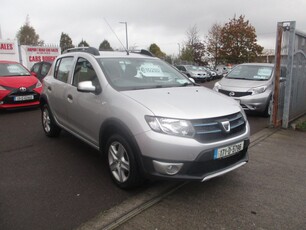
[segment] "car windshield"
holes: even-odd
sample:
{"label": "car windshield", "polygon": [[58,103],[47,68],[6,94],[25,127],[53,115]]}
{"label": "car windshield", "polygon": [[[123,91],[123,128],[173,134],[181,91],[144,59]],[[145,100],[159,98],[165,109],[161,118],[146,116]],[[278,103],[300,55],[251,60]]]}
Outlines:
{"label": "car windshield", "polygon": [[236,66],[226,77],[226,78],[233,79],[237,79],[250,80],[259,81],[266,80],[270,79],[271,76],[273,71],[273,67],[268,66],[250,65],[238,65],[240,66]]}
{"label": "car windshield", "polygon": [[186,66],[186,69],[190,71],[197,71],[198,69],[198,67],[194,66]]}
{"label": "car windshield", "polygon": [[21,65],[17,63],[0,63],[0,77],[20,76],[29,76],[31,75],[29,71]]}
{"label": "car windshield", "polygon": [[108,81],[115,89],[120,90],[135,90],[153,88],[159,88],[176,87],[193,85],[193,83],[176,69],[168,64],[158,59],[131,58],[126,57],[122,58],[101,58],[97,59]]}

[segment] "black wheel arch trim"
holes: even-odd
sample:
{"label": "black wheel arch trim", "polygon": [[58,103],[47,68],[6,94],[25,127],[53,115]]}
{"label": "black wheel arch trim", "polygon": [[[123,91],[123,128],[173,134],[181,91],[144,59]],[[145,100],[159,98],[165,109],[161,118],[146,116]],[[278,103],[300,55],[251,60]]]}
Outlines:
{"label": "black wheel arch trim", "polygon": [[141,156],[141,152],[137,142],[134,136],[131,131],[125,123],[120,120],[116,118],[110,118],[103,122],[103,123],[100,128],[99,139],[99,148],[102,154],[106,154],[102,152],[105,150],[108,138],[113,134],[117,133],[123,135],[131,145],[132,149],[133,149],[135,158],[139,167],[140,172],[145,174],[144,170],[143,166],[144,166],[142,157]]}

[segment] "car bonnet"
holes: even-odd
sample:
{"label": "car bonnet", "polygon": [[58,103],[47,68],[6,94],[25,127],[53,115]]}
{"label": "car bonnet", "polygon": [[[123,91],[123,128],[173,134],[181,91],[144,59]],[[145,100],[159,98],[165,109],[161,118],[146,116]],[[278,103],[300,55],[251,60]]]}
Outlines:
{"label": "car bonnet", "polygon": [[136,101],[151,111],[157,116],[173,118],[190,119],[210,118],[222,116],[235,113],[240,111],[240,107],[237,102],[230,98],[203,87],[184,87],[178,88],[164,88],[140,90],[128,91],[122,91],[123,94]]}
{"label": "car bonnet", "polygon": [[28,87],[33,85],[37,83],[38,79],[36,77],[32,76],[10,76],[8,77],[0,77],[0,84],[1,86],[5,86],[15,88],[22,87]]}
{"label": "car bonnet", "polygon": [[227,89],[241,91],[250,90],[248,89],[252,88],[269,85],[268,84],[270,83],[270,80],[261,81],[251,80],[244,80],[234,79],[224,78],[219,82],[221,86]]}

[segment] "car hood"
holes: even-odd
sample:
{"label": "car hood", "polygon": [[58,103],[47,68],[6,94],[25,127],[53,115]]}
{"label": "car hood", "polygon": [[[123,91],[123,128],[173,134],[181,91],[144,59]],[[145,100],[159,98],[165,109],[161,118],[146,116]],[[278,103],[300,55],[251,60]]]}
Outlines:
{"label": "car hood", "polygon": [[232,99],[204,87],[182,87],[178,88],[168,88],[152,89],[129,91],[123,91],[122,93],[146,107],[156,116],[186,119],[192,119],[209,118],[222,116],[235,113],[240,111],[240,107],[237,102]]}
{"label": "car hood", "polygon": [[269,80],[263,81],[249,80],[245,80],[233,79],[223,78],[219,83],[222,87],[223,88],[233,90],[243,91],[252,88],[263,86],[267,85],[269,82]]}
{"label": "car hood", "polygon": [[8,77],[0,77],[0,85],[3,86],[11,87],[12,88],[27,87],[31,86],[37,83],[38,79],[36,77],[32,76],[12,76]]}

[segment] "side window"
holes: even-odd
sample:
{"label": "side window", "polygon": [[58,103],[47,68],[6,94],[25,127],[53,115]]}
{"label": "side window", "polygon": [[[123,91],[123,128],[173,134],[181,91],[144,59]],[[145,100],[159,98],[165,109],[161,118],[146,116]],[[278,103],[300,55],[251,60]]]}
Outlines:
{"label": "side window", "polygon": [[92,81],[92,82],[94,86],[98,86],[99,84],[98,80],[97,75],[90,62],[87,60],[83,58],[79,58],[77,61],[73,77],[73,81],[72,85],[77,87],[78,83],[84,81]]}
{"label": "side window", "polygon": [[46,76],[50,68],[51,64],[47,63],[45,63],[42,65],[41,74],[44,76]]}
{"label": "side window", "polygon": [[39,65],[37,62],[36,65],[35,63],[31,69],[31,73],[32,72],[38,73],[39,69]]}
{"label": "side window", "polygon": [[67,82],[69,74],[70,74],[72,68],[73,62],[73,57],[64,57],[62,58],[57,60],[57,62],[55,68],[54,78],[63,82]]}

